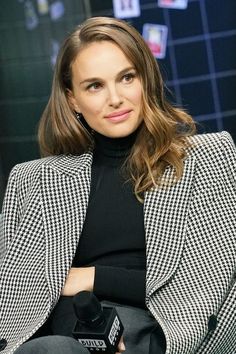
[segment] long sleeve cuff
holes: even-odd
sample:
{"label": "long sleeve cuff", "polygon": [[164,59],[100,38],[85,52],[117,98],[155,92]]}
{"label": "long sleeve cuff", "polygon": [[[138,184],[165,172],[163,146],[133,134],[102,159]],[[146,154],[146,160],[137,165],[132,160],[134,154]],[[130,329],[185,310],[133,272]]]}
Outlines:
{"label": "long sleeve cuff", "polygon": [[94,290],[94,294],[101,300],[107,300],[124,304],[145,308],[145,286],[146,270],[134,270],[116,267],[96,265],[95,269]]}

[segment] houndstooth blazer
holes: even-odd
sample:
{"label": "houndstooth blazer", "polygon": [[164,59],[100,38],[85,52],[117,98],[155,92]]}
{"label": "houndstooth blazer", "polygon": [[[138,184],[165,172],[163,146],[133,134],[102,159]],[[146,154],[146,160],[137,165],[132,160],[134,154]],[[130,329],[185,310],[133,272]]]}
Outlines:
{"label": "houndstooth blazer", "polygon": [[[189,138],[192,144],[185,159],[183,176],[177,184],[167,188],[153,189],[145,194],[144,211],[147,257],[146,302],[148,309],[160,324],[165,334],[167,342],[166,354],[236,354],[236,285],[235,280],[236,246],[236,156],[234,145],[229,133],[199,135]],[[36,332],[46,320],[58,300],[77,247],[85,218],[89,195],[91,174],[92,152],[77,156],[59,156],[46,158],[18,165],[11,171],[3,208],[2,239],[2,261],[0,271],[0,338],[6,338],[8,345],[1,353],[13,353],[16,348]],[[173,173],[171,166],[164,171],[167,177]]]}

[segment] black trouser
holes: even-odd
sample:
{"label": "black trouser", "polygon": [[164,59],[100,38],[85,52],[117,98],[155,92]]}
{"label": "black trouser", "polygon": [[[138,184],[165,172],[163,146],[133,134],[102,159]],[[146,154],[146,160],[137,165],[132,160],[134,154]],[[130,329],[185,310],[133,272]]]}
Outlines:
{"label": "black trouser", "polygon": [[70,337],[54,335],[49,335],[51,336],[46,336],[37,338],[27,342],[20,346],[13,354],[89,354],[89,351],[85,348],[76,340]]}

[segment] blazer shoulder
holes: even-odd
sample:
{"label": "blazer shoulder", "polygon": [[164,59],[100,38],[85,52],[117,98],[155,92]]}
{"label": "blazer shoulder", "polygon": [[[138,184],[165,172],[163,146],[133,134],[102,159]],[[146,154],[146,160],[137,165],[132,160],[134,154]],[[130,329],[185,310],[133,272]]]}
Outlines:
{"label": "blazer shoulder", "polygon": [[234,142],[231,136],[228,132],[223,131],[219,133],[204,134],[198,135],[188,138],[189,144],[186,158],[194,158],[196,162],[196,167],[195,172],[198,177],[199,181],[204,181],[208,183],[211,179],[211,183],[216,183],[216,181],[220,181],[223,183],[230,182],[234,190],[236,187],[236,150]]}
{"label": "blazer shoulder", "polygon": [[81,171],[91,166],[92,160],[92,152],[87,152],[89,153],[84,153],[80,155],[70,155],[72,154],[64,155],[59,155],[47,157],[26,162],[18,164],[12,169],[9,179],[14,178],[21,182],[25,182],[34,180],[40,178],[43,167],[48,167],[56,171],[57,173],[62,174],[73,176],[77,175]]}
{"label": "blazer shoulder", "polygon": [[59,159],[61,159],[61,155],[57,155],[59,156],[53,156],[37,159],[21,163],[18,164],[14,166],[11,172],[11,175],[23,175],[28,176],[28,175],[32,176],[33,175],[37,175],[41,170],[43,165],[50,165],[55,161]]}
{"label": "blazer shoulder", "polygon": [[207,159],[221,159],[227,155],[227,158],[235,162],[236,154],[236,150],[234,142],[230,134],[226,130],[218,133],[200,134],[192,136],[188,138],[188,142],[189,146],[187,150],[187,154],[194,155],[197,157],[204,157]]}

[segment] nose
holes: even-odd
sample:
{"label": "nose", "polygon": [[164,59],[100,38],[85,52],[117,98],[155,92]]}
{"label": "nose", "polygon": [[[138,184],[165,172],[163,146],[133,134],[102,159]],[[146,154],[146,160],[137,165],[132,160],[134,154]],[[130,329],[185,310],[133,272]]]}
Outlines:
{"label": "nose", "polygon": [[114,84],[113,86],[108,88],[108,95],[109,105],[116,108],[120,106],[123,102],[123,98],[121,94],[118,90],[116,86]]}

